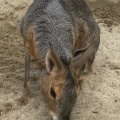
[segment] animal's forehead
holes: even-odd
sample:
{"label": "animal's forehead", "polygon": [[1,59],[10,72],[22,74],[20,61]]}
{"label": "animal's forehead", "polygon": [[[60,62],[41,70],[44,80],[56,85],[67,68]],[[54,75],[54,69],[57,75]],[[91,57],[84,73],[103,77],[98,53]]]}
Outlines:
{"label": "animal's forehead", "polygon": [[50,75],[51,83],[51,84],[57,86],[57,85],[66,84],[70,82],[74,82],[75,80],[75,78],[72,71],[71,71],[69,67],[66,67],[65,71],[62,71],[58,74],[56,74],[56,73],[51,76]]}
{"label": "animal's forehead", "polygon": [[76,79],[74,77],[74,75],[72,71],[69,66],[67,67],[66,68],[66,79],[72,80]]}
{"label": "animal's forehead", "polygon": [[59,71],[61,72],[56,72],[51,74],[49,78],[50,78],[51,84],[55,86],[62,84],[64,84],[65,80],[65,75],[66,77],[65,71]]}

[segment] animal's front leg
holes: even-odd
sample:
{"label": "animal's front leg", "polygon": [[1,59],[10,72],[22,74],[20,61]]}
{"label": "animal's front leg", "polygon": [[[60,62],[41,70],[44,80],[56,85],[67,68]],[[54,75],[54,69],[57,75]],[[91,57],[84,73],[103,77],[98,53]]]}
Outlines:
{"label": "animal's front leg", "polygon": [[24,104],[28,103],[29,99],[30,88],[29,84],[30,74],[30,60],[31,58],[29,54],[26,49],[25,47],[25,73],[23,87],[23,91],[22,95],[20,99],[20,103],[23,104]]}

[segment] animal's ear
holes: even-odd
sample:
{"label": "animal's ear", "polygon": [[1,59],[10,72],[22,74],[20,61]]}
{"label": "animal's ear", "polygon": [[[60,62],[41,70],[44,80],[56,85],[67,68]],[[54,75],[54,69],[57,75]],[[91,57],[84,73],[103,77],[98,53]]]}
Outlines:
{"label": "animal's ear", "polygon": [[74,73],[78,75],[80,70],[82,69],[85,64],[85,63],[92,54],[95,53],[96,49],[95,44],[94,43],[90,43],[92,44],[88,45],[84,48],[78,50],[74,52],[73,57],[71,60],[70,66],[72,69]]}
{"label": "animal's ear", "polygon": [[73,54],[73,58],[77,57],[78,56],[82,56],[85,51],[88,47],[89,45],[84,46],[86,47],[76,50]]}
{"label": "animal's ear", "polygon": [[49,49],[47,53],[45,63],[46,61],[46,68],[48,73],[50,74],[52,72],[59,72],[63,70],[64,68],[63,64],[56,52],[52,49],[51,45],[50,44]]}

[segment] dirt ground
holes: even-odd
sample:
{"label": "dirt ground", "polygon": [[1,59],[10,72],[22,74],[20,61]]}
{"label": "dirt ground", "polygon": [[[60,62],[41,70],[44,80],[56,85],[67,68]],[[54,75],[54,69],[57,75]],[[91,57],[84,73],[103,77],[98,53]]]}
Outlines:
{"label": "dirt ground", "polygon": [[[87,0],[88,3],[95,17],[95,18],[99,25],[101,30],[101,43],[98,51],[96,57],[93,67],[93,74],[86,76],[86,78],[83,82],[82,89],[79,94],[76,104],[73,111],[71,115],[71,120],[120,120],[120,0]],[[24,14],[32,0],[20,0],[19,2],[16,0],[0,0],[0,120],[48,120],[47,112],[45,108],[45,105],[40,94],[40,91],[38,83],[39,76],[39,72],[35,63],[31,61],[31,82],[30,80],[31,86],[31,97],[30,101],[26,106],[22,106],[18,104],[18,99],[21,95],[22,91],[22,87],[24,76],[24,50],[23,41],[20,37],[18,31],[17,33],[18,24],[20,20],[22,15]]]}

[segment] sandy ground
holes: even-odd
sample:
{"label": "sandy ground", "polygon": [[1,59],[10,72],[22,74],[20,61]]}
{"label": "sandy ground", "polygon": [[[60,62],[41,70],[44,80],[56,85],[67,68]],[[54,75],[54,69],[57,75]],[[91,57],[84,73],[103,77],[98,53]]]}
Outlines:
{"label": "sandy ground", "polygon": [[[79,94],[76,104],[73,111],[71,115],[71,120],[120,120],[120,0],[105,0],[107,1],[102,0],[88,0],[92,11],[100,27],[101,31],[101,43],[98,51],[96,57],[93,67],[93,74],[86,76],[86,80],[83,81],[82,89]],[[17,27],[21,17],[25,12],[28,6],[33,0],[20,0],[19,2],[16,0],[0,0],[0,60],[0,120],[48,120],[47,112],[45,108],[45,105],[40,94],[40,91],[38,83],[39,76],[38,75],[38,70],[34,62],[31,62],[31,93],[31,97],[30,102],[26,106],[22,106],[18,104],[18,99],[21,95],[22,91],[22,87],[24,76],[24,52],[23,41],[20,37],[17,32]]]}

